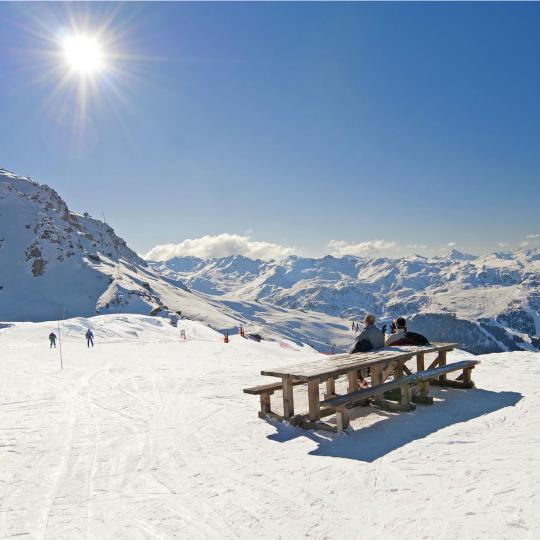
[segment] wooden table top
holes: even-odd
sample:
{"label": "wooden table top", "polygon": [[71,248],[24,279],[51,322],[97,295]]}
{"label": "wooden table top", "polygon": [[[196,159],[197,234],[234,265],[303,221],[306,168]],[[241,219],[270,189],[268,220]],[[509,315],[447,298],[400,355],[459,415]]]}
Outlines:
{"label": "wooden table top", "polygon": [[334,355],[311,361],[261,371],[261,375],[279,377],[290,377],[297,380],[323,379],[335,375],[340,375],[352,370],[379,365],[386,365],[395,360],[408,360],[420,352],[425,353],[431,353],[441,351],[448,351],[458,347],[458,343],[435,343],[428,346],[403,346],[389,347],[379,350],[361,353]]}

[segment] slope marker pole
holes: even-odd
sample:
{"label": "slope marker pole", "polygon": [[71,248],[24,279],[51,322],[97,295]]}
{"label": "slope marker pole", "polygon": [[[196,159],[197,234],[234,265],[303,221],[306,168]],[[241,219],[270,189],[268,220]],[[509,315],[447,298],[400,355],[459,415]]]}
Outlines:
{"label": "slope marker pole", "polygon": [[60,310],[58,307],[57,313],[57,317],[58,337],[59,346],[60,364],[60,369],[63,370],[63,364],[62,347],[61,343],[62,343],[61,337],[60,322]]}

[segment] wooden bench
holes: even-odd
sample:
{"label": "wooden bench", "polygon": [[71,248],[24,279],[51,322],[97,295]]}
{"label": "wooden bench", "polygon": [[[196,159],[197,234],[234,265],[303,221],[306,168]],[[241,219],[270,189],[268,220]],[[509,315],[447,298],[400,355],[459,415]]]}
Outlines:
{"label": "wooden bench", "polygon": [[[334,427],[320,421],[322,417],[334,414],[334,408],[322,406],[320,395],[320,383],[326,383],[325,400],[336,398],[335,380],[344,375],[347,379],[347,397],[360,390],[359,377],[368,367],[371,371],[371,387],[380,387],[391,377],[395,380],[414,375],[407,363],[415,360],[416,373],[425,372],[425,354],[436,354],[436,358],[428,365],[427,370],[446,367],[447,352],[457,347],[458,343],[434,343],[427,346],[396,346],[364,353],[334,355],[272,369],[260,371],[262,376],[278,377],[280,381],[244,389],[245,394],[260,395],[261,407],[258,417],[271,417],[307,428],[335,429]],[[378,392],[374,394],[376,406],[389,410],[410,410],[401,405],[402,396],[400,385],[384,388],[385,395]],[[436,371],[437,376],[428,380],[433,384],[463,388],[471,388],[473,384],[470,375],[472,367],[463,370],[463,374],[456,380],[447,379],[448,373],[460,368]],[[303,384],[307,386],[309,413],[295,414],[293,387]],[[428,381],[417,380],[412,398],[415,403],[431,404],[434,400],[428,395],[429,387]],[[271,395],[277,390],[282,390],[283,410],[281,415],[271,411]],[[399,403],[392,403],[393,398]]]}
{"label": "wooden bench", "polygon": [[[267,416],[277,416],[271,409],[271,396],[276,391],[282,390],[283,386],[281,382],[273,383],[260,385],[243,389],[243,392],[247,394],[260,396],[260,403],[261,409],[258,414],[259,418],[263,418]],[[291,385],[296,386],[302,384],[306,384],[302,381],[294,381]]]}
{"label": "wooden bench", "polygon": [[384,394],[385,392],[396,389],[401,389],[401,401],[399,410],[406,411],[410,411],[415,409],[415,405],[412,401],[412,387],[421,385],[419,391],[427,393],[428,387],[430,381],[439,380],[440,377],[454,371],[463,371],[463,378],[470,382],[470,372],[480,361],[469,360],[465,361],[461,361],[451,364],[422,371],[396,379],[390,382],[381,384],[360,390],[346,395],[324,400],[321,404],[322,407],[336,411],[336,417],[337,431],[340,432],[347,428],[349,424],[348,406],[362,400]]}

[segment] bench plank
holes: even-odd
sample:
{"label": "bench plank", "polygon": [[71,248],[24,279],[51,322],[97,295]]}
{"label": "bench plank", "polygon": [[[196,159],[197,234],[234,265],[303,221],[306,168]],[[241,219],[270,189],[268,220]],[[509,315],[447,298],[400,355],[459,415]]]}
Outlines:
{"label": "bench plank", "polygon": [[462,361],[425,371],[406,376],[393,381],[357,391],[353,393],[325,400],[320,404],[329,407],[339,407],[351,402],[358,401],[373,396],[382,394],[387,391],[407,385],[425,382],[450,372],[455,371],[473,368],[480,361],[470,360],[468,361]]}
{"label": "bench plank", "polygon": [[[252,395],[258,395],[268,393],[270,394],[276,391],[282,390],[282,382],[275,382],[277,383],[272,383],[260,385],[243,389],[244,393]],[[292,384],[294,386],[300,385],[306,383],[303,381],[293,381]]]}

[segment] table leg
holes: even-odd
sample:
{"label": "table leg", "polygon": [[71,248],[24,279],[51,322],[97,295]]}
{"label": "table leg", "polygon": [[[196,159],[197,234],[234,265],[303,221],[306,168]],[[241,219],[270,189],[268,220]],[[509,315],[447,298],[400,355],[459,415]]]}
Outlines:
{"label": "table leg", "polygon": [[[446,351],[439,351],[439,357],[440,361],[439,362],[439,366],[446,366]],[[444,384],[444,383],[447,379],[447,378],[446,374],[442,374],[444,375],[439,376],[439,382]]]}
{"label": "table leg", "polygon": [[293,390],[292,381],[290,377],[286,376],[282,377],[283,395],[283,415],[286,420],[294,415],[294,407]]}
{"label": "table leg", "polygon": [[[381,366],[371,366],[371,386],[377,386],[383,383],[383,371]],[[383,398],[382,394],[374,396],[374,401],[376,404],[380,404]]]}
{"label": "table leg", "polygon": [[316,421],[320,419],[320,408],[319,385],[319,379],[313,379],[308,381],[308,390],[309,412],[309,419],[312,421]]}
{"label": "table leg", "polygon": [[[416,402],[425,404],[432,403],[432,398],[428,397],[429,391],[429,382],[423,382],[418,385],[419,392],[414,398]],[[416,356],[417,360],[417,373],[425,370],[425,353],[419,351]]]}
{"label": "table leg", "polygon": [[407,408],[411,406],[411,387],[407,384],[401,387],[401,405],[403,408]]}
{"label": "table leg", "polygon": [[335,396],[335,378],[331,377],[326,380],[326,390],[325,399],[329,399]]}
{"label": "table leg", "polygon": [[420,352],[416,354],[417,360],[417,372],[420,372],[425,370],[425,357],[423,352]]}
{"label": "table leg", "polygon": [[357,370],[355,370],[347,372],[348,382],[348,393],[352,393],[358,390],[359,389],[358,380],[358,374]]}

